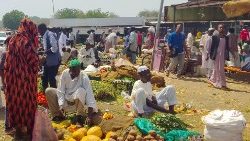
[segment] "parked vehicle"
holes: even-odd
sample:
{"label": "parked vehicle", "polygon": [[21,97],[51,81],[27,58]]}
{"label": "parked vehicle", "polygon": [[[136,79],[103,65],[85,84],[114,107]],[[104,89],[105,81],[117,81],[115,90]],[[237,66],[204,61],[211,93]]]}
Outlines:
{"label": "parked vehicle", "polygon": [[2,46],[7,38],[7,37],[11,35],[11,32],[9,31],[0,31],[0,45]]}

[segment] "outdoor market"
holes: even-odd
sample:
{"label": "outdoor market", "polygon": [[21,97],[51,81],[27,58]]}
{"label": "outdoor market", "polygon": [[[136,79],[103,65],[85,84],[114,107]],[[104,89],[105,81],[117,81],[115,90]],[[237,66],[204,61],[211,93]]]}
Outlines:
{"label": "outdoor market", "polygon": [[[166,0],[156,1],[158,8],[154,16],[120,17],[111,12],[103,12],[99,9],[84,12],[77,9],[62,9],[54,12],[54,0],[52,0],[54,17],[50,19],[32,18],[27,15],[21,16],[14,30],[5,24],[9,16],[3,15],[3,29],[0,25],[0,84],[1,88],[0,99],[0,141],[157,141],[250,141],[250,128],[249,124],[250,116],[250,86],[250,0],[191,0],[173,3],[169,7]],[[70,13],[62,14],[64,10]],[[92,16],[98,13],[102,15]]]}

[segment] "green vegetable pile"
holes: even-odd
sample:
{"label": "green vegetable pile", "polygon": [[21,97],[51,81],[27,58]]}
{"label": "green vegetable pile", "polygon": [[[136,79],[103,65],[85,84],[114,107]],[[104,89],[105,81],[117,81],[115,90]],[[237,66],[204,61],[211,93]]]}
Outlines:
{"label": "green vegetable pile", "polygon": [[91,84],[96,101],[97,100],[104,101],[111,100],[115,100],[117,96],[121,94],[121,91],[115,88],[111,82],[103,81],[99,81],[91,80]]}
{"label": "green vegetable pile", "polygon": [[169,114],[157,114],[152,117],[151,121],[156,127],[157,128],[161,131],[164,132],[168,132],[172,130],[186,130],[186,129],[188,125],[182,121],[178,118],[173,115]]}
{"label": "green vegetable pile", "polygon": [[113,84],[115,88],[120,90],[121,91],[131,91],[135,82],[135,79],[130,77],[122,77],[117,80],[112,81]]}
{"label": "green vegetable pile", "polygon": [[122,91],[131,91],[134,83],[136,81],[132,78],[128,77],[123,77],[117,80],[111,81],[101,81],[91,80],[91,85],[93,90],[94,96],[95,94],[95,99],[101,101],[107,101],[114,100],[120,95]]}

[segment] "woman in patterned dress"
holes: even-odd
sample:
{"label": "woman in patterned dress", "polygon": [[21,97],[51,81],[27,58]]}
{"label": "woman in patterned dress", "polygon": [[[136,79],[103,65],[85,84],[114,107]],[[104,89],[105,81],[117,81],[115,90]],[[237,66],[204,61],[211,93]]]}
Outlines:
{"label": "woman in patterned dress", "polygon": [[[36,98],[37,88],[37,76],[39,69],[39,60],[37,52],[38,46],[38,33],[36,25],[30,20],[25,18],[21,22],[20,26],[17,33],[10,39],[7,52],[6,51],[5,74],[5,81],[6,89],[5,87],[6,101],[6,105],[8,109],[8,117],[10,126],[16,129],[15,137],[21,139],[24,135],[32,135],[32,133],[34,122],[35,114],[37,106]],[[30,140],[33,138],[30,136],[28,140]]]}

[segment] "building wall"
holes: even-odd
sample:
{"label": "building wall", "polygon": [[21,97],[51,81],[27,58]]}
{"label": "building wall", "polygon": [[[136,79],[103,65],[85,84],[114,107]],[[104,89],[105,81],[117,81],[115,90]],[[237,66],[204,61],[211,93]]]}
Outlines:
{"label": "building wall", "polygon": [[[227,19],[223,11],[220,7],[198,7],[196,8],[192,8],[180,9],[176,9],[175,18],[176,21],[210,21],[223,20]],[[174,7],[167,7],[168,10],[165,10],[165,15],[167,15],[165,19],[168,21],[174,21]]]}
{"label": "building wall", "polygon": [[87,34],[87,31],[92,30],[90,29],[95,30],[95,33],[98,34],[102,34],[104,31],[107,35],[108,31],[109,28],[113,29],[114,32],[118,32],[122,34],[124,33],[124,27],[73,27],[73,33],[76,33],[79,29],[81,35],[82,34]]}
{"label": "building wall", "polygon": [[[237,19],[238,20],[250,20],[250,14],[245,14],[245,15],[234,18],[227,18],[223,11],[221,7],[217,6],[219,7],[200,7],[190,8],[180,9],[176,9],[175,16],[175,21],[220,21],[233,20]],[[165,21],[169,22],[173,22],[174,20],[174,7],[172,6],[166,6],[164,10],[164,17]]]}

